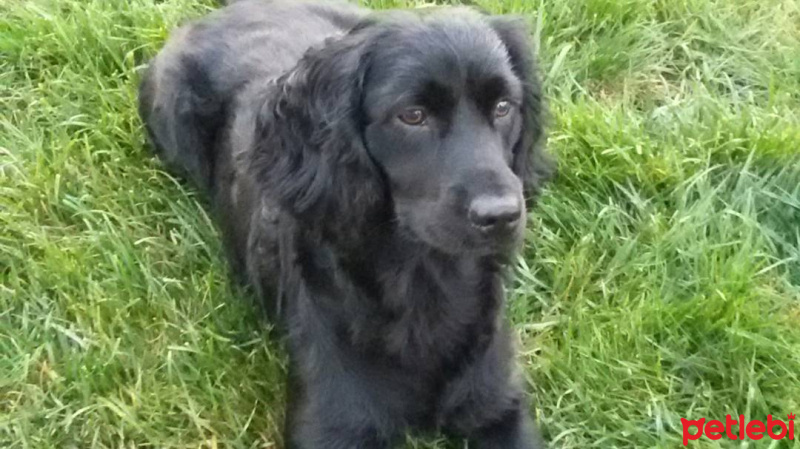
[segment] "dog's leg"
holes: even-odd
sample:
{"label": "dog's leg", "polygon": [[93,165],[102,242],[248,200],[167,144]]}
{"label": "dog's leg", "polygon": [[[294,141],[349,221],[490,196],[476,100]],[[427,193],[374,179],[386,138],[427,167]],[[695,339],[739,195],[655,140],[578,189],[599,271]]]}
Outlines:
{"label": "dog's leg", "polygon": [[386,449],[390,448],[389,443],[368,430],[362,429],[358,429],[358,433],[354,433],[356,429],[340,428],[335,428],[321,429],[318,424],[314,425],[310,424],[296,428],[285,446],[286,449]]}
{"label": "dog's leg", "polygon": [[516,410],[512,410],[500,420],[480,429],[469,438],[470,448],[479,449],[498,449],[502,448],[515,449],[537,449],[546,447],[525,407],[521,407]]}
{"label": "dog's leg", "polygon": [[390,411],[399,404],[392,393],[369,378],[359,374],[359,368],[352,365],[344,366],[336,348],[329,347],[326,352],[306,347],[302,355],[302,370],[294,362],[290,367],[287,400],[287,412],[284,439],[286,449],[390,449],[396,441],[399,433],[398,421],[403,418]]}
{"label": "dog's leg", "polygon": [[501,333],[497,335],[485,353],[462,373],[461,377],[449,386],[444,397],[442,408],[445,414],[445,431],[452,435],[467,438],[471,449],[544,449],[546,446],[530,414],[524,391],[518,378],[513,372],[513,351],[507,343],[506,335]]}
{"label": "dog's leg", "polygon": [[[462,405],[465,409],[463,415],[455,417],[448,430],[453,435],[468,438],[470,449],[543,449],[547,447],[530,415],[525,401],[521,399],[515,400],[508,404],[494,403],[488,397],[485,402],[467,400]],[[508,394],[507,391],[499,394]]]}
{"label": "dog's leg", "polygon": [[287,421],[284,435],[285,449],[388,449],[392,447],[392,439],[378,421],[368,410],[369,408],[355,403],[352,398],[361,394],[353,390],[348,391],[332,385],[328,392],[310,390],[304,394],[291,397],[287,409]]}

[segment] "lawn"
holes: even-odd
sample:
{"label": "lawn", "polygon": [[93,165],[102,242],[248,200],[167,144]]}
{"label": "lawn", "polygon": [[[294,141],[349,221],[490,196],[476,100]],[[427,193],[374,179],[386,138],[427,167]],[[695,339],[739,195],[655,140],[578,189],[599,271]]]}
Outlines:
{"label": "lawn", "polygon": [[[725,419],[725,414],[745,414],[748,420],[800,413],[800,1],[791,0],[486,0],[477,2],[492,11],[525,14],[537,42],[550,112],[549,150],[557,156],[560,174],[531,215],[526,247],[517,264],[508,307],[519,336],[521,355],[541,429],[554,448],[681,448],[681,418]],[[0,448],[278,448],[283,409],[285,353],[265,332],[245,294],[230,285],[216,231],[194,189],[168,175],[148,151],[135,109],[138,71],[178,23],[215,7],[212,0],[0,0]],[[703,438],[690,446],[800,448],[800,434],[795,441],[736,442]],[[445,448],[445,441],[409,441],[408,447]],[[415,2],[373,0],[372,7],[412,6]]]}

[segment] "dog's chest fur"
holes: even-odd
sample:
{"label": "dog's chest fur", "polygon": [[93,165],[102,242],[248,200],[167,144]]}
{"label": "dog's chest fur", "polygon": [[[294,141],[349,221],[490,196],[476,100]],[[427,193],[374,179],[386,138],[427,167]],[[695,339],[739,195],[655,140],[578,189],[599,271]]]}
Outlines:
{"label": "dog's chest fur", "polygon": [[[352,262],[334,260],[332,252],[321,249],[299,254],[298,261],[311,288],[319,288],[325,299],[316,304],[322,310],[330,306],[332,312],[327,316],[340,342],[363,354],[383,358],[383,362],[405,369],[419,369],[423,367],[436,371],[457,369],[456,362],[462,363],[488,343],[496,325],[495,320],[502,296],[499,271],[491,260],[480,258],[452,257],[432,253],[427,249],[410,248],[407,242],[393,242],[369,259]],[[340,273],[334,279],[331,273]]]}
{"label": "dog's chest fur", "polygon": [[410,367],[428,366],[439,371],[455,372],[459,369],[458,364],[469,363],[470,357],[484,349],[495,329],[495,319],[501,296],[499,279],[490,262],[476,258],[453,258],[429,253],[412,257],[413,262],[388,265],[397,268],[394,272],[384,269],[380,270],[383,278],[375,280],[378,288],[372,292],[377,303],[373,308],[386,320],[376,321],[365,320],[363,328],[350,331],[353,341],[360,346],[370,347],[395,359],[401,366]]}
{"label": "dog's chest fur", "polygon": [[299,247],[295,260],[308,293],[297,292],[286,301],[300,301],[288,312],[309,314],[317,317],[313,325],[303,331],[312,340],[333,340],[336,349],[345,359],[366,360],[371,369],[385,370],[400,381],[414,383],[422,394],[434,394],[484,352],[496,336],[502,302],[501,270],[493,259],[478,257],[453,257],[422,250],[398,239],[369,250],[367,258],[357,261],[345,261],[337,259],[334,252],[323,247],[309,248]]}

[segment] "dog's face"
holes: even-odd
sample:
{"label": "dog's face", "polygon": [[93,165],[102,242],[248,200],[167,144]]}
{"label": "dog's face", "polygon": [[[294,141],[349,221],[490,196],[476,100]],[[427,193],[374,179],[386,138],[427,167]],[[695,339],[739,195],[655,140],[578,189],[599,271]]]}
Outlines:
{"label": "dog's face", "polygon": [[366,241],[388,212],[404,234],[449,254],[506,254],[520,241],[526,218],[524,195],[534,199],[552,167],[539,146],[542,135],[540,85],[535,75],[526,28],[512,18],[486,16],[460,9],[445,9],[422,17],[399,13],[384,20],[369,19],[345,36],[328,41],[321,48],[308,52],[295,69],[276,83],[279,95],[261,108],[252,168],[267,193],[279,199],[286,209],[306,223],[319,223],[318,229],[345,248],[355,248]]}
{"label": "dog's face", "polygon": [[499,35],[489,26],[473,18],[434,18],[387,34],[390,44],[374,46],[370,59],[370,67],[363,84],[364,141],[368,152],[383,172],[399,226],[428,245],[449,253],[505,251],[520,240],[525,224],[525,207],[521,177],[513,171],[514,151],[524,132],[523,108],[527,99],[523,91],[523,82],[513,70],[509,51]]}

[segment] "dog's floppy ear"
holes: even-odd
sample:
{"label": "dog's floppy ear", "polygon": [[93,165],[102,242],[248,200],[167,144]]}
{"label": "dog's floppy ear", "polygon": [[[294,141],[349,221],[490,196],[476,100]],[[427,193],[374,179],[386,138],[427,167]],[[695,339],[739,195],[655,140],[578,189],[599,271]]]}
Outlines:
{"label": "dog's floppy ear", "polygon": [[316,223],[316,229],[339,241],[349,238],[358,238],[365,221],[374,218],[384,198],[384,188],[379,170],[371,160],[363,142],[360,118],[364,81],[369,64],[371,44],[378,38],[368,22],[356,28],[346,36],[328,41],[321,48],[309,50],[295,68],[279,79],[271,88],[256,120],[251,165],[257,181],[268,197],[277,199],[285,209],[305,223]]}
{"label": "dog's floppy ear", "polygon": [[514,147],[513,170],[522,180],[526,195],[534,199],[538,196],[542,185],[555,175],[555,163],[544,151],[546,110],[537,65],[530,40],[530,33],[528,27],[522,18],[511,16],[494,16],[489,18],[490,24],[505,45],[515,74],[523,82],[524,94],[522,109],[523,119],[523,128],[521,137]]}

